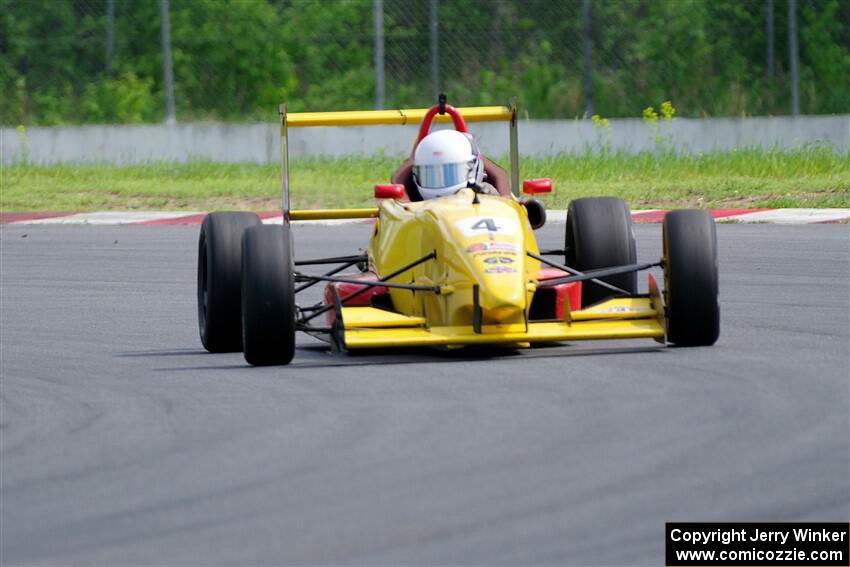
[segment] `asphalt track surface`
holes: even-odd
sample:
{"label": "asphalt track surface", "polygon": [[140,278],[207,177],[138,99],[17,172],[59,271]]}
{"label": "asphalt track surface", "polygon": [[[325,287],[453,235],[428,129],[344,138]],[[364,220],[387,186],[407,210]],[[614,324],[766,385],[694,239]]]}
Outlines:
{"label": "asphalt track surface", "polygon": [[[0,564],[500,564],[663,565],[663,522],[673,520],[848,520],[850,509],[850,236],[847,226],[719,225],[722,331],[716,347],[671,349],[647,340],[570,344],[520,351],[442,353],[430,350],[333,355],[308,340],[300,343],[293,366],[282,368],[247,368],[240,354],[213,355],[203,352],[197,335],[195,289],[197,227],[0,226],[2,369]],[[346,253],[367,239],[368,225],[300,228],[295,231],[299,256]],[[638,225],[639,260],[652,260],[660,255],[660,225]],[[551,225],[540,231],[543,246],[558,246],[564,225]]]}

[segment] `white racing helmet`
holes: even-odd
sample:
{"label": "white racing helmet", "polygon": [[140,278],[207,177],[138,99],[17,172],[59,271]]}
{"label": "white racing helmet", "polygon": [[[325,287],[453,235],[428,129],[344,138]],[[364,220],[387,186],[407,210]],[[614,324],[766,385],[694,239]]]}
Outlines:
{"label": "white racing helmet", "polygon": [[428,199],[450,195],[463,188],[481,184],[484,175],[483,159],[471,135],[453,130],[438,130],[424,137],[415,149],[414,156],[413,175],[415,183],[423,199]]}

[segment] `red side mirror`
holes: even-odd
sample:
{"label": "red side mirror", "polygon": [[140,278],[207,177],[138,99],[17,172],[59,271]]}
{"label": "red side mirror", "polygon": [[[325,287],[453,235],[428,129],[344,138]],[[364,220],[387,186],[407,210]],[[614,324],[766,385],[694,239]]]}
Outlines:
{"label": "red side mirror", "polygon": [[400,199],[404,197],[406,193],[404,184],[376,184],[374,187],[374,197],[377,199]]}
{"label": "red side mirror", "polygon": [[552,178],[539,178],[537,179],[529,179],[523,181],[523,193],[528,194],[533,194],[550,193],[552,190]]}

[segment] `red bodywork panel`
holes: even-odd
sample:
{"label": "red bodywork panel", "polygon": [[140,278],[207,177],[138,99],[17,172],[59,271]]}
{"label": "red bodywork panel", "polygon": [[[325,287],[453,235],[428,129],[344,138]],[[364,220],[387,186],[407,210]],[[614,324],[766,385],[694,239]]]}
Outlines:
{"label": "red bodywork panel", "polygon": [[[336,282],[330,282],[325,286],[324,296],[324,300],[327,305],[333,305],[333,290],[335,289],[338,297],[342,299],[351,294],[365,288],[365,285],[352,283]],[[351,299],[345,302],[344,306],[368,306],[372,305],[372,297],[376,295],[389,294],[389,289],[384,286],[374,286],[363,291]],[[372,272],[364,272],[357,274],[345,274],[346,279],[359,280],[369,282],[378,281],[377,275]],[[335,320],[335,314],[333,310],[326,312],[326,317],[328,324],[333,324]]]}
{"label": "red bodywork panel", "polygon": [[[565,320],[565,306],[569,304],[569,309],[573,311],[581,309],[581,304],[582,282],[578,281],[558,285],[538,290],[538,295],[542,291],[545,293],[554,293],[554,298],[549,298],[549,301],[554,300],[554,311],[551,311],[551,307],[545,311],[555,319],[561,320]],[[556,268],[548,267],[541,267],[539,275],[539,280],[561,277],[565,277],[571,275]]]}

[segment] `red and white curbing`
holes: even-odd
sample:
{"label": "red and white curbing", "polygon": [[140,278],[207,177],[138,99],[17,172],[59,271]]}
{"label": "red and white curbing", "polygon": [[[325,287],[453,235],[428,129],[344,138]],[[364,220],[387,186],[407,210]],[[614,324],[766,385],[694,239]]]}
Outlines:
{"label": "red and white curbing", "polygon": [[[52,212],[17,213],[0,212],[0,223],[38,225],[192,225],[201,223],[207,213],[193,212],[134,212],[104,212],[82,213]],[[793,224],[820,224],[837,223],[850,220],[850,208],[808,209],[720,208],[708,210],[717,221],[748,223]],[[632,216],[635,222],[659,223],[668,210],[662,209],[632,211]],[[310,224],[329,225],[370,222],[362,219],[341,219],[343,220],[299,221],[299,224]],[[266,224],[281,224],[283,215],[279,212],[258,212]],[[567,213],[563,210],[549,210],[547,214],[547,221],[554,223],[565,223]]]}

